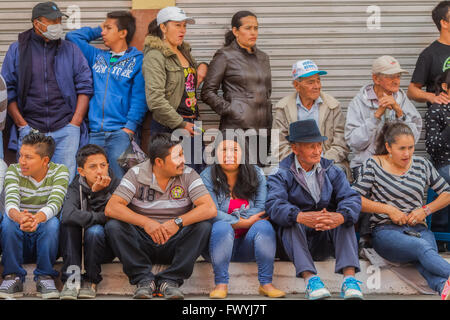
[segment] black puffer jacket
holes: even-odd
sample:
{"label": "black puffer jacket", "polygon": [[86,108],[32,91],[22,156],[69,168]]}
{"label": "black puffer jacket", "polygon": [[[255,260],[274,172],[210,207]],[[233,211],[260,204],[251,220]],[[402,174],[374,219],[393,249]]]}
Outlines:
{"label": "black puffer jacket", "polygon": [[[272,124],[272,106],[270,98],[272,89],[271,82],[271,73],[269,56],[255,47],[253,53],[241,48],[235,40],[229,45],[218,50],[215,54],[209,66],[208,72],[203,86],[201,96],[202,100],[210,106],[214,111],[220,115],[220,129],[237,128],[247,129],[252,128],[256,129],[265,128],[271,128]],[[223,97],[218,95],[219,88],[222,87],[223,93]]]}
{"label": "black puffer jacket", "polygon": [[88,228],[91,226],[98,224],[103,225],[106,223],[106,217],[104,211],[107,203],[115,190],[120,183],[120,179],[114,177],[111,170],[109,170],[109,176],[111,177],[111,181],[108,187],[98,192],[93,192],[87,184],[85,179],[78,175],[73,180],[68,189],[63,205],[61,223],[63,224]]}

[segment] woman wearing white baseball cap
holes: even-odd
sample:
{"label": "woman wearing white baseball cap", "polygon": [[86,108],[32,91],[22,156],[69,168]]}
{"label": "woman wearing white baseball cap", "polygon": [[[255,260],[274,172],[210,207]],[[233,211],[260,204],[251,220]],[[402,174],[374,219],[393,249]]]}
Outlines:
{"label": "woman wearing white baseball cap", "polygon": [[[186,25],[195,23],[194,19],[187,17],[184,11],[177,7],[167,7],[159,11],[156,18],[149,24],[147,36],[144,43],[144,50],[143,73],[145,79],[147,104],[152,114],[152,121],[150,127],[151,133],[160,132],[172,132],[176,129],[183,128],[187,130],[193,138],[199,131],[194,125],[194,121],[199,120],[199,114],[196,89],[206,75],[207,65],[203,63],[198,65],[192,56],[190,45],[183,40],[186,34]],[[201,172],[204,166],[202,160],[202,150],[193,150],[194,142],[191,140],[191,158],[187,159],[187,164],[194,168],[197,172]],[[199,163],[194,163],[194,153],[198,153],[195,159],[201,159]]]}

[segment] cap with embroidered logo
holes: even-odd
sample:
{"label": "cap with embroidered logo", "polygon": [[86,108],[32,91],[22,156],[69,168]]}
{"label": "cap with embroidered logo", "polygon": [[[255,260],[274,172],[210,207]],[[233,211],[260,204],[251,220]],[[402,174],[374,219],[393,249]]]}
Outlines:
{"label": "cap with embroidered logo", "polygon": [[186,21],[186,22],[191,24],[195,24],[195,20],[193,18],[187,17],[184,11],[184,10],[174,6],[170,6],[162,9],[158,12],[157,17],[157,25],[170,21]]}
{"label": "cap with embroidered logo", "polygon": [[31,20],[33,21],[35,19],[40,17],[44,17],[50,20],[55,20],[58,18],[63,17],[61,16],[69,17],[69,16],[61,12],[57,5],[53,2],[48,1],[48,2],[39,3],[33,7],[32,12],[32,16]]}
{"label": "cap with embroidered logo", "polygon": [[399,63],[394,57],[385,55],[375,59],[372,65],[372,73],[375,74],[389,74],[405,73],[409,73],[409,72],[401,68]]}
{"label": "cap with embroidered logo", "polygon": [[293,64],[292,71],[292,75],[294,80],[301,78],[308,77],[314,75],[314,74],[325,75],[327,74],[327,72],[322,70],[319,70],[316,64],[311,60],[301,60]]}

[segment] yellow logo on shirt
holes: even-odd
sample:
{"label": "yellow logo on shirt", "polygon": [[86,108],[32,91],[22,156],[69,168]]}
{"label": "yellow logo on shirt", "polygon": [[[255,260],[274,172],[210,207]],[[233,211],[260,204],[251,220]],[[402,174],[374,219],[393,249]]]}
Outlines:
{"label": "yellow logo on shirt", "polygon": [[174,186],[170,191],[170,194],[172,199],[180,199],[184,197],[185,191],[181,186],[177,185],[178,186]]}

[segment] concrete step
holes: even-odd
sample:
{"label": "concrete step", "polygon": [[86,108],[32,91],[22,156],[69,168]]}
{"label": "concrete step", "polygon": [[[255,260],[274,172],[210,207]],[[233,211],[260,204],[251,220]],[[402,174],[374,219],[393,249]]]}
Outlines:
{"label": "concrete step", "polygon": [[[383,294],[416,295],[420,293],[405,282],[389,269],[378,269],[365,260],[360,260],[361,272],[356,275],[357,279],[363,282],[361,288],[364,294]],[[229,285],[229,293],[239,295],[253,295],[257,294],[259,283],[257,279],[257,268],[256,263],[231,263],[229,267],[230,280]],[[133,295],[136,286],[130,285],[127,277],[123,272],[120,261],[102,265],[103,280],[98,287],[98,295]],[[197,261],[192,276],[183,284],[182,289],[185,294],[196,295],[208,295],[214,286],[214,276],[211,264],[205,261]],[[304,279],[296,278],[294,265],[290,262],[276,261],[274,265],[274,271],[273,282],[276,287],[290,294],[305,293]],[[342,276],[334,273],[335,260],[332,259],[315,263],[319,275],[330,292],[339,294],[342,282]],[[33,272],[36,265],[28,264],[24,266],[28,274],[24,286],[24,293],[28,296],[35,296],[35,284],[33,280]],[[156,274],[165,269],[167,265],[154,265],[152,272]],[[59,272],[62,264],[58,261],[55,267]],[[61,291],[62,285],[58,278],[57,286]],[[450,257],[445,257],[448,262]]]}

